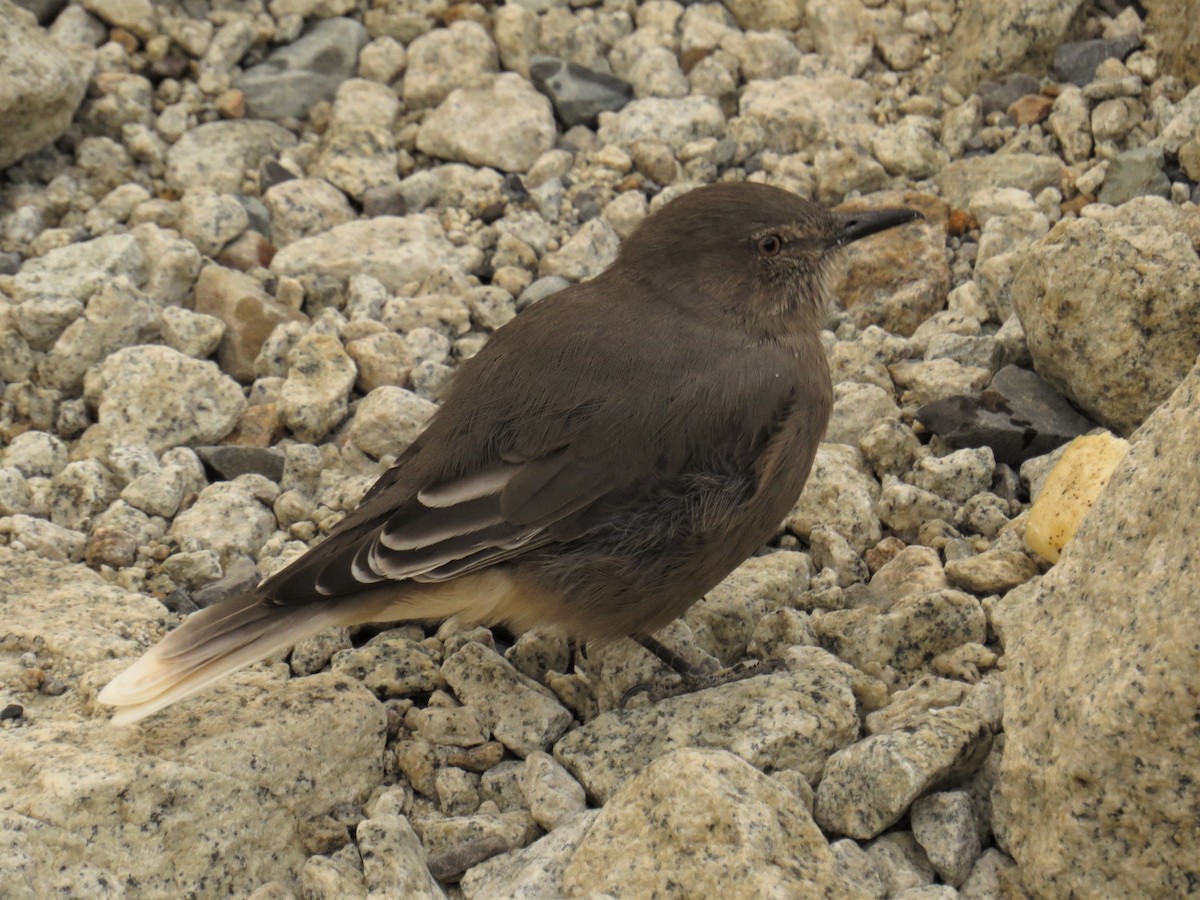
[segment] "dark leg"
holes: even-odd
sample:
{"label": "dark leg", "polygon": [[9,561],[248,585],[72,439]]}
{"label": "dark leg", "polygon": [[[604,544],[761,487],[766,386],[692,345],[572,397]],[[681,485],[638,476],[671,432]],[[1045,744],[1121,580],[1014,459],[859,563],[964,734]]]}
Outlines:
{"label": "dark leg", "polygon": [[637,637],[636,641],[645,649],[659,659],[679,676],[680,683],[669,687],[653,684],[641,683],[629,689],[622,698],[620,706],[625,707],[631,698],[641,693],[646,693],[651,702],[726,684],[752,677],[781,671],[786,667],[782,660],[763,660],[755,663],[741,664],[714,673],[702,670],[688,662],[681,656],[652,637]]}

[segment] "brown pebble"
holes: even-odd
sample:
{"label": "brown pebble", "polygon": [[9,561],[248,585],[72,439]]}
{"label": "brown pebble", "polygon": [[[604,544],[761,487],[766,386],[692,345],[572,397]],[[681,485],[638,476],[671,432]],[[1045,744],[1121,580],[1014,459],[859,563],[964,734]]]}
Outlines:
{"label": "brown pebble", "polygon": [[952,209],[948,218],[947,229],[948,234],[952,236],[962,236],[979,227],[978,223],[968,210],[957,208]]}
{"label": "brown pebble", "polygon": [[247,447],[270,447],[284,435],[284,426],[275,404],[269,403],[249,407],[245,410],[233,432],[225,439],[225,443]]}
{"label": "brown pebble", "polygon": [[1007,114],[1019,125],[1032,125],[1044,121],[1050,114],[1054,101],[1049,97],[1039,94],[1029,94],[1019,98],[1008,107]]}
{"label": "brown pebble", "polygon": [[1060,206],[1063,215],[1072,214],[1077,214],[1086,206],[1093,201],[1091,198],[1083,194],[1077,194],[1076,196],[1062,202]]}
{"label": "brown pebble", "polygon": [[507,840],[497,835],[489,835],[465,842],[449,850],[429,856],[428,865],[431,874],[440,881],[455,881],[470,868],[492,857],[513,849]]}
{"label": "brown pebble", "polygon": [[110,41],[120,44],[129,54],[135,53],[139,47],[139,41],[137,37],[127,30],[119,27],[115,27],[110,30],[109,35]]}
{"label": "brown pebble", "polygon": [[907,546],[903,541],[896,537],[890,536],[880,541],[873,547],[868,549],[863,556],[872,575],[894,558]]}
{"label": "brown pebble", "polygon": [[221,94],[215,101],[215,107],[222,117],[228,119],[241,119],[245,117],[245,96],[242,90],[236,89],[230,89]]}

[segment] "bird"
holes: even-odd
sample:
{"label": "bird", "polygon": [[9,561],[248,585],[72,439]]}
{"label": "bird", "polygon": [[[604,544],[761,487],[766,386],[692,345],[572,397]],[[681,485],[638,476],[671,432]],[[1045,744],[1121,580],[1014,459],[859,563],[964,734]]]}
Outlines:
{"label": "bird", "polygon": [[895,208],[839,213],[779,188],[753,182],[724,182],[684,192],[642,220],[605,271],[530,305],[459,366],[438,409],[422,431],[322,542],[245,594],[197,611],[104,687],[96,699],[115,708],[114,723],[135,722],[246,666],[333,626],[453,618],[464,624],[504,625],[517,634],[538,625],[556,626],[578,641],[607,643],[625,637],[646,639],[683,613],[775,535],[804,488],[832,409],[834,392],[819,332],[828,314],[825,275],[841,246],[921,217],[911,209]]}

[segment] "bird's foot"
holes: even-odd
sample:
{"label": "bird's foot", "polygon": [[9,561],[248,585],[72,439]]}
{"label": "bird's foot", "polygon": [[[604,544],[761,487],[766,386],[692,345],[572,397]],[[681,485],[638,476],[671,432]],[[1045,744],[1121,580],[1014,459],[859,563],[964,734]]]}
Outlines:
{"label": "bird's foot", "polygon": [[713,672],[705,672],[692,667],[685,671],[676,671],[677,678],[666,682],[640,683],[627,690],[622,697],[620,706],[625,709],[635,697],[644,695],[651,704],[665,699],[725,685],[746,679],[775,673],[786,669],[786,662],[777,658],[757,661],[744,661],[730,667]]}

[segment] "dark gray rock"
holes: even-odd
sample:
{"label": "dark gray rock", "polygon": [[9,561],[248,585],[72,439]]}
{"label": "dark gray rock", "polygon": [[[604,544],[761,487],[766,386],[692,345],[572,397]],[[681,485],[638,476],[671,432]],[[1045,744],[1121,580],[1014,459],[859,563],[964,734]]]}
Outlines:
{"label": "dark gray rock", "polygon": [[14,275],[20,270],[22,259],[20,254],[13,252],[0,252],[0,275]]}
{"label": "dark gray rock", "polygon": [[304,118],[312,105],[321,100],[332,100],[340,84],[354,74],[358,52],[367,41],[367,32],[363,25],[349,18],[331,18],[317,21],[298,40],[275,51],[262,63],[247,70],[235,85],[245,93],[247,111],[252,117],[271,119],[287,117]]}
{"label": "dark gray rock", "polygon": [[594,71],[574,63],[569,63],[556,57],[536,56],[531,60],[530,77],[535,87],[550,99],[557,115],[567,127],[583,124],[594,124],[600,111],[618,111],[633,98],[633,89],[630,84],[614,76]]}
{"label": "dark gray rock", "polygon": [[44,27],[50,24],[68,4],[67,0],[14,0],[16,6],[23,8],[34,14],[39,24]]}
{"label": "dark gray rock", "polygon": [[284,455],[275,449],[235,446],[211,446],[195,448],[197,454],[209,470],[214,480],[231,480],[243,474],[260,474],[275,482],[279,482],[283,474],[284,466]]}
{"label": "dark gray rock", "polygon": [[1060,45],[1055,51],[1052,70],[1057,77],[1081,87],[1085,86],[1092,80],[1095,70],[1100,63],[1109,58],[1123,59],[1143,44],[1137,35],[1127,35],[1119,38],[1109,40],[1101,39],[1070,42]]}
{"label": "dark gray rock", "polygon": [[1165,171],[1165,157],[1161,147],[1144,146],[1122,152],[1111,162],[1098,198],[1101,203],[1117,206],[1139,196],[1153,196],[1170,197],[1171,185]]}
{"label": "dark gray rock", "polygon": [[1038,79],[1023,73],[1013,73],[997,81],[983,81],[976,87],[975,92],[982,100],[982,112],[984,116],[994,112],[1005,112],[1011,104],[1022,96],[1040,93],[1040,83]]}
{"label": "dark gray rock", "polygon": [[1052,387],[1034,372],[1014,366],[1006,366],[997,373],[987,390],[979,394],[950,397],[927,404],[918,411],[918,419],[925,428],[941,437],[954,447],[990,447],[997,461],[1016,465],[1027,459],[1042,455],[1097,427],[1095,423],[1077,411]]}

